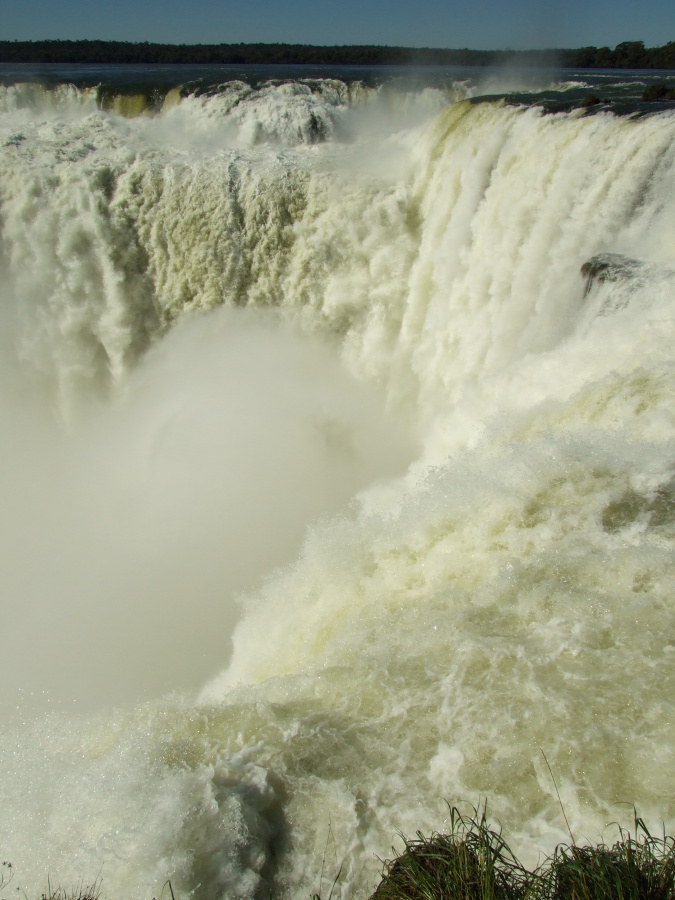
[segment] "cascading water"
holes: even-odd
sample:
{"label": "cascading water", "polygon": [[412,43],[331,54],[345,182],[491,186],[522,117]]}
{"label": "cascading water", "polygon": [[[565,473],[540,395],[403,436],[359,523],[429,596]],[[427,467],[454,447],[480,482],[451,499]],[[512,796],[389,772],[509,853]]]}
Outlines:
{"label": "cascading water", "polygon": [[672,112],[542,111],[588,87],[570,74],[530,102],[468,101],[481,88],[464,75],[441,88],[381,89],[333,79],[168,89],[161,99],[118,102],[114,91],[9,85],[0,93],[0,432],[3,450],[0,568],[3,638],[0,849],[30,897],[50,879],[67,885],[101,877],[104,895],[150,899],[169,878],[176,897],[299,897],[326,890],[339,869],[342,897],[367,897],[397,834],[444,829],[448,803],[486,799],[513,846],[530,862],[566,836],[546,756],[574,833],[595,841],[634,804],[648,823],[673,825],[675,442],[674,374],[675,214],[675,117]]}

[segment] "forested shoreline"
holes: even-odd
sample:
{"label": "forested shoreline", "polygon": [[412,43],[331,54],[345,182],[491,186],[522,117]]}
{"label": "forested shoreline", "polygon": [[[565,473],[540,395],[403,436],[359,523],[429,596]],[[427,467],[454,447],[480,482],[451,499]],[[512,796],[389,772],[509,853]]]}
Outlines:
{"label": "forested shoreline", "polygon": [[613,49],[606,47],[591,47],[526,51],[388,47],[384,46],[320,46],[285,44],[242,44],[184,45],[88,40],[45,40],[41,41],[0,41],[0,63],[137,64],[258,64],[381,66],[388,65],[497,66],[508,64],[526,66],[553,65],[571,68],[666,69],[675,69],[675,41],[658,48],[646,48],[641,41],[622,42]]}

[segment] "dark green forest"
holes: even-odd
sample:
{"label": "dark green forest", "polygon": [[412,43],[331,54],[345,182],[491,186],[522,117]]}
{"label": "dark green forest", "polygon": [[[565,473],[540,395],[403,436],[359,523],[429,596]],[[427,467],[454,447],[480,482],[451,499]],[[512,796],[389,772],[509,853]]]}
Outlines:
{"label": "dark green forest", "polygon": [[291,64],[371,66],[396,65],[461,65],[480,66],[521,65],[554,65],[572,68],[675,69],[675,41],[658,48],[646,48],[643,42],[631,41],[618,44],[612,51],[609,47],[528,51],[413,48],[378,46],[322,46],[279,44],[239,44],[183,45],[86,40],[47,40],[43,41],[0,41],[0,63],[197,64]]}

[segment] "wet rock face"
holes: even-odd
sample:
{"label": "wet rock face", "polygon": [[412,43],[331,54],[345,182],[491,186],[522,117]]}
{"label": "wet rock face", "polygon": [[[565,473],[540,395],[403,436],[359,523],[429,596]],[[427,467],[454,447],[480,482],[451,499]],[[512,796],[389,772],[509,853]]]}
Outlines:
{"label": "wet rock face", "polygon": [[639,276],[643,274],[646,267],[645,263],[636,259],[613,253],[605,253],[594,256],[581,266],[581,273],[586,279],[586,295],[595,284],[607,281],[618,281]]}
{"label": "wet rock face", "polygon": [[603,316],[612,314],[634,303],[639,290],[649,284],[653,292],[668,291],[668,286],[675,273],[675,269],[654,262],[613,253],[603,253],[592,257],[581,266],[580,271],[585,280],[584,299],[590,299],[591,293],[595,293],[598,305],[597,314]]}

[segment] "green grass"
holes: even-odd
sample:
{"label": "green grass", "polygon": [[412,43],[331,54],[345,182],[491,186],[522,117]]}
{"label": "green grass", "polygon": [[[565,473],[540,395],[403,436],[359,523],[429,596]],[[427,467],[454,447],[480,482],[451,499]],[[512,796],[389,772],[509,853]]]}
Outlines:
{"label": "green grass", "polygon": [[639,817],[635,816],[635,835],[621,829],[620,839],[611,846],[580,847],[573,845],[559,845],[542,874],[543,896],[555,900],[645,900],[675,900],[675,841],[670,837],[654,838]]}
{"label": "green grass", "polygon": [[[48,876],[47,881],[47,890],[41,893],[40,900],[98,900],[101,896],[101,882],[97,879],[91,884],[82,883],[68,890],[58,886],[54,887]],[[11,862],[3,861],[0,870],[0,892],[6,889],[14,878],[14,868]],[[27,897],[21,888],[15,888],[22,893],[22,897]]]}
{"label": "green grass", "polygon": [[87,885],[81,884],[76,887],[67,890],[59,886],[53,887],[48,878],[48,891],[42,893],[40,900],[99,900],[101,895],[100,882],[96,882],[91,885]]}
{"label": "green grass", "polygon": [[500,832],[489,825],[485,810],[466,817],[452,807],[450,833],[425,837],[420,834],[413,840],[404,838],[404,849],[401,854],[385,862],[381,881],[370,900],[675,900],[675,840],[670,836],[652,837],[643,820],[634,814],[634,834],[619,828],[619,839],[612,845],[582,846],[562,844],[535,870],[527,870],[511,851]]}
{"label": "green grass", "polygon": [[[65,889],[60,886],[53,887],[49,875],[47,881],[47,890],[41,893],[40,900],[98,900],[102,897],[100,877],[90,884],[81,883],[70,889]],[[11,862],[1,862],[0,875],[0,892],[7,888],[14,877],[14,868]],[[160,894],[160,900],[167,888],[172,900],[176,900],[170,879],[164,885]],[[21,892],[24,900],[28,900],[25,891],[18,886],[16,890]]]}
{"label": "green grass", "polygon": [[451,826],[449,834],[435,834],[426,839],[420,832],[415,840],[404,839],[405,846],[402,854],[385,863],[381,881],[371,900],[399,900],[404,897],[414,900],[443,900],[450,897],[459,900],[515,900],[526,895],[529,874],[513,855],[499,832],[489,826],[485,810],[468,817],[462,815],[454,806],[451,810]]}

